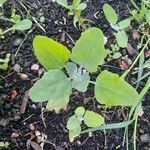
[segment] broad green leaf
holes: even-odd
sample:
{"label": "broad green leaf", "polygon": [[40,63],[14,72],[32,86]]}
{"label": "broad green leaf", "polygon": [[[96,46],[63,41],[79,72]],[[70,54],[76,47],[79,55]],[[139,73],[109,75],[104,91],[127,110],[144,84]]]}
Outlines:
{"label": "broad green leaf", "polygon": [[57,111],[65,106],[66,106],[69,101],[69,95],[71,94],[72,86],[71,88],[71,83],[70,81],[62,71],[58,70],[51,70],[47,72],[46,72],[41,79],[36,82],[30,90],[29,94],[32,101],[36,102],[40,102],[49,101],[48,104],[48,108],[52,110],[53,109]]}
{"label": "broad green leaf", "polygon": [[95,94],[96,98],[99,103],[104,104],[107,106],[133,106],[137,104],[139,100],[139,96],[135,89],[129,84],[121,78],[116,74],[107,71],[103,71],[97,78],[96,81],[95,90]]}
{"label": "broad green leaf", "polygon": [[81,131],[81,127],[79,125],[79,127],[73,130],[69,130],[69,138],[70,142],[73,142],[74,138],[80,135]]}
{"label": "broad green leaf", "polygon": [[110,24],[116,24],[118,20],[118,16],[114,9],[108,4],[104,4],[103,7],[103,11],[107,20]]}
{"label": "broad green leaf", "polygon": [[63,7],[66,7],[64,8],[68,9],[68,5],[67,0],[56,0],[57,3]]}
{"label": "broad green leaf", "polygon": [[69,95],[67,93],[60,95],[61,96],[54,98],[56,99],[50,100],[49,100],[46,106],[46,109],[51,111],[54,110],[57,112],[59,112],[59,110],[64,109],[66,110],[67,105],[69,101],[69,97],[68,99]]}
{"label": "broad green leaf", "polygon": [[13,27],[14,30],[18,30],[23,31],[30,29],[32,25],[32,21],[28,19],[23,19],[25,20],[22,20],[16,23]]}
{"label": "broad green leaf", "polygon": [[128,28],[130,25],[130,19],[128,18],[129,19],[125,19],[123,20],[118,23],[119,27],[120,31],[121,30]]}
{"label": "broad green leaf", "polygon": [[33,46],[35,54],[40,63],[48,70],[53,69],[58,69],[63,68],[65,64],[69,59],[70,53],[68,49],[61,44],[51,39],[44,36],[36,36],[33,41]]}
{"label": "broad green leaf", "polygon": [[128,37],[124,30],[120,31],[118,31],[115,36],[116,36],[116,39],[119,47],[123,48],[127,47],[128,41]]}
{"label": "broad green leaf", "polygon": [[71,116],[67,122],[67,129],[69,130],[73,130],[79,127],[81,123],[77,117],[75,116],[77,115],[72,115],[74,116]]}
{"label": "broad green leaf", "polygon": [[87,89],[88,83],[89,85],[90,78],[89,73],[84,70],[81,69],[83,68],[77,68],[77,67],[74,63],[70,62],[69,61],[66,65],[66,68],[67,72],[72,80],[72,88],[74,88],[82,92],[85,92]]}
{"label": "broad green leaf", "polygon": [[88,111],[88,109],[85,113],[84,118],[84,123],[89,127],[96,127],[100,126],[104,123],[104,119],[101,115],[96,113],[92,111]]}
{"label": "broad green leaf", "polygon": [[80,117],[82,117],[83,116],[85,112],[85,108],[81,106],[79,107],[77,107],[75,111],[75,114]]}
{"label": "broad green leaf", "polygon": [[97,69],[98,65],[100,65],[104,62],[104,58],[105,58],[107,54],[105,49],[104,46],[104,37],[103,33],[100,29],[93,27],[95,28],[91,28],[82,33],[81,37],[80,38],[76,43],[74,48],[72,49],[71,60],[78,64],[82,67],[89,71],[90,72],[95,72]]}
{"label": "broad green leaf", "polygon": [[146,13],[146,20],[149,25],[150,25],[150,10],[147,10]]}
{"label": "broad green leaf", "polygon": [[4,6],[2,5],[7,1],[5,0],[0,0],[0,7]]}

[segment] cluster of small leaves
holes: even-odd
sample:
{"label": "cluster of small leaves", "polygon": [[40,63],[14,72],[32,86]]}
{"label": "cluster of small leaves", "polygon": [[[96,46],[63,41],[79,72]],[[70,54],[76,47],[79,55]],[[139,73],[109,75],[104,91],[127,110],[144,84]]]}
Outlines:
{"label": "cluster of small leaves", "polygon": [[[6,18],[3,14],[3,12],[0,16],[0,20],[7,21],[13,24],[12,27],[8,28],[9,29],[4,30],[0,28],[0,37],[4,38],[4,34],[6,34],[8,32],[13,32],[17,30],[18,31],[24,31],[30,29],[32,26],[32,21],[28,19],[21,19],[20,15],[18,15],[17,16],[16,11],[17,10],[13,9],[12,10],[11,18]],[[1,0],[3,1],[0,1],[0,6],[1,6],[3,5],[5,1]]]}
{"label": "cluster of small leaves", "polygon": [[76,24],[78,21],[79,25],[79,26],[83,26],[84,23],[88,21],[88,20],[82,17],[81,14],[81,12],[88,6],[84,3],[81,3],[81,0],[74,0],[71,2],[73,3],[69,5],[67,2],[67,0],[56,0],[57,3],[63,7],[69,10],[68,15],[72,15],[74,18],[73,22],[75,27],[76,27]]}
{"label": "cluster of small leaves", "polygon": [[[104,59],[105,59],[107,55],[104,46],[104,36],[101,30],[97,28],[91,28],[82,33],[81,37],[76,42],[73,48],[71,54],[68,49],[59,43],[53,40],[43,36],[38,36],[34,38],[33,44],[34,52],[37,58],[47,71],[40,80],[36,82],[30,90],[29,94],[31,98],[34,102],[43,102],[48,101],[47,105],[47,109],[51,110],[55,110],[57,112],[61,109],[66,107],[69,101],[69,96],[72,92],[72,88],[84,92],[87,90],[87,87],[90,82],[90,78],[89,73],[96,71],[98,66],[104,63]],[[133,87],[116,74],[106,71],[102,71],[98,76],[95,82],[95,86],[94,91],[97,102],[103,104],[107,107],[114,106],[134,106],[138,104],[139,100],[139,95]],[[85,121],[86,115],[83,115],[81,121],[80,118],[75,112],[75,116],[71,117],[74,122],[74,127],[71,127],[69,122],[67,127],[69,130],[71,140],[81,132],[80,126],[82,121],[89,127],[94,127]],[[66,73],[62,72],[62,68],[66,69]],[[68,62],[70,58],[72,62]],[[92,123],[92,120],[88,121]]]}
{"label": "cluster of small leaves", "polygon": [[8,64],[10,60],[10,54],[9,53],[7,54],[5,59],[0,59],[0,69],[7,70],[8,68]]}
{"label": "cluster of small leaves", "polygon": [[118,46],[122,48],[125,48],[127,46],[128,42],[128,37],[125,31],[125,29],[129,27],[130,26],[130,22],[131,22],[130,18],[125,19],[119,22],[118,21],[118,15],[114,9],[108,4],[104,4],[103,9],[103,11],[107,20],[111,26],[112,28],[116,30],[116,33],[114,33],[117,41]]}
{"label": "cluster of small leaves", "polygon": [[84,107],[77,107],[75,111],[75,114],[69,118],[68,122],[67,123],[67,128],[69,131],[69,138],[71,142],[73,141],[75,137],[80,135],[82,129],[81,128],[81,123],[84,122],[84,124],[88,127],[98,127],[102,125],[103,123],[104,125],[104,119],[101,115],[94,112],[93,111],[85,110]]}
{"label": "cluster of small leaves", "polygon": [[10,144],[9,142],[1,142],[0,140],[0,149],[8,149],[8,148]]}

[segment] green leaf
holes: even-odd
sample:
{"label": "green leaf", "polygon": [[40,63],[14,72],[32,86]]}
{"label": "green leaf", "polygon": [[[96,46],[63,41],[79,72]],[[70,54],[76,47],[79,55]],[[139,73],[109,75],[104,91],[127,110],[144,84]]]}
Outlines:
{"label": "green leaf", "polygon": [[35,54],[40,63],[48,70],[53,69],[59,69],[63,68],[65,64],[69,59],[70,53],[68,49],[61,44],[51,39],[44,36],[36,36],[33,41],[33,46]]}
{"label": "green leaf", "polygon": [[40,80],[38,80],[30,90],[29,94],[32,101],[36,102],[40,102],[49,101],[47,107],[51,110],[53,109],[57,111],[66,106],[69,101],[69,96],[71,93],[71,91],[72,89],[70,80],[66,76],[62,71],[58,70],[51,70],[47,72],[46,72]]}
{"label": "green leaf", "polygon": [[25,20],[22,20],[18,22],[12,27],[14,30],[18,30],[23,31],[30,29],[32,25],[32,21],[28,19],[23,19]]}
{"label": "green leaf", "polygon": [[67,129],[69,130],[73,130],[79,127],[81,123],[77,117],[75,116],[77,115],[72,115],[74,116],[71,116],[67,122]]}
{"label": "green leaf", "polygon": [[139,96],[135,89],[129,84],[126,82],[116,74],[107,71],[103,71],[97,78],[96,81],[95,90],[95,94],[96,98],[99,103],[104,104],[107,106],[133,106],[137,104],[139,100]]}
{"label": "green leaf", "polygon": [[104,37],[103,33],[100,29],[96,28],[91,28],[82,33],[82,34],[80,38],[76,43],[74,48],[72,49],[71,60],[78,64],[82,67],[89,71],[90,72],[95,72],[97,69],[98,65],[100,65],[104,62],[104,58],[105,58],[107,54],[105,49],[104,46]]}
{"label": "green leaf", "polygon": [[150,25],[150,10],[147,10],[146,13],[146,20],[149,25]]}
{"label": "green leaf", "polygon": [[81,10],[82,11],[88,6],[84,3],[82,3],[78,5],[77,9]]}
{"label": "green leaf", "polygon": [[123,48],[127,47],[128,41],[128,37],[124,30],[120,31],[118,31],[115,36],[116,36],[116,39],[119,47]]}
{"label": "green leaf", "polygon": [[77,67],[74,63],[70,62],[69,61],[66,65],[66,68],[67,72],[72,80],[72,88],[74,88],[82,92],[85,92],[87,89],[88,83],[89,85],[90,78],[89,73],[84,70],[81,69],[83,68],[77,68]]}
{"label": "green leaf", "polygon": [[83,116],[85,112],[85,108],[81,106],[79,107],[77,107],[75,111],[75,114],[80,117],[82,117]]}
{"label": "green leaf", "polygon": [[66,7],[64,8],[68,9],[68,5],[67,0],[56,0],[57,3],[63,7]]}
{"label": "green leaf", "polygon": [[2,5],[7,1],[5,0],[0,0],[0,7],[4,6]]}
{"label": "green leaf", "polygon": [[79,135],[81,133],[81,129],[80,125],[81,123],[77,117],[75,116],[77,115],[72,115],[74,116],[71,116],[67,122],[67,128],[69,131],[69,138],[71,142],[73,141],[75,137]]}
{"label": "green leaf", "polygon": [[114,9],[108,4],[104,4],[103,7],[103,11],[107,20],[110,24],[116,24],[118,20],[118,16]]}
{"label": "green leaf", "polygon": [[121,30],[125,29],[129,27],[131,22],[130,19],[125,19],[121,21],[117,24],[119,25],[119,29]]}
{"label": "green leaf", "polygon": [[80,4],[81,0],[73,0],[72,5],[74,8],[78,6]]}
{"label": "green leaf", "polygon": [[87,110],[84,116],[84,123],[89,127],[96,127],[100,126],[104,123],[104,119],[101,115],[96,113],[92,111],[89,111]]}
{"label": "green leaf", "polygon": [[73,130],[69,130],[69,138],[70,142],[73,142],[74,138],[80,135],[81,131],[81,127],[79,125],[79,127]]}

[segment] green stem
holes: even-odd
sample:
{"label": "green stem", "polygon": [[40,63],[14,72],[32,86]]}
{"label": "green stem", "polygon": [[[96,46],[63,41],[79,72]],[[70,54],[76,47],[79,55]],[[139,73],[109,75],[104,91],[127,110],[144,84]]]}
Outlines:
{"label": "green stem", "polygon": [[133,6],[139,11],[140,11],[140,10],[134,1],[135,0],[130,0]]}
{"label": "green stem", "polygon": [[134,61],[128,70],[125,71],[121,77],[122,79],[126,79],[125,78],[131,70],[138,60],[144,51],[147,47],[150,41],[150,36],[149,38],[144,46]]}
{"label": "green stem", "polygon": [[1,34],[3,35],[12,30],[14,28],[10,28],[6,30]]}
{"label": "green stem", "polygon": [[137,116],[135,120],[134,127],[133,140],[134,150],[136,150],[136,139],[137,127],[138,115]]}
{"label": "green stem", "polygon": [[8,21],[9,22],[14,23],[12,20],[7,18],[3,16],[0,16],[0,20]]}

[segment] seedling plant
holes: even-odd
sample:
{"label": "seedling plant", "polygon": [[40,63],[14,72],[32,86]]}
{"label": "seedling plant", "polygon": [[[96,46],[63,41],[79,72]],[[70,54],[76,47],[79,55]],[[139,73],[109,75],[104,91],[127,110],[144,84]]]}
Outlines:
{"label": "seedling plant", "polygon": [[10,60],[10,56],[12,56],[8,53],[7,55],[6,53],[6,58],[4,59],[0,58],[0,69],[2,69],[6,71],[8,68],[8,64]]}
{"label": "seedling plant", "polygon": [[[6,18],[3,14],[3,9],[2,12],[0,14],[0,20],[10,22],[12,25],[13,26],[5,30],[3,30],[0,26],[0,37],[3,38],[4,38],[4,35],[9,32],[19,31],[23,31],[22,32],[31,28],[32,24],[32,21],[28,19],[21,19],[21,16],[17,14],[16,15],[16,10],[14,9],[12,9],[12,13],[11,18]],[[6,0],[0,0],[0,7],[3,7],[3,3],[4,4]]]}
{"label": "seedling plant", "polygon": [[[73,115],[69,119],[67,122],[67,128],[69,131],[69,137],[70,141],[73,141],[75,137],[79,136],[81,134],[94,131],[118,128],[128,127],[133,121],[137,120],[138,114],[140,110],[143,97],[148,90],[150,86],[150,78],[148,81],[143,90],[139,93],[128,83],[125,81],[125,77],[127,76],[131,69],[130,68],[121,76],[106,70],[102,71],[101,72],[96,79],[96,81],[91,81],[89,73],[93,73],[97,70],[98,66],[103,64],[107,54],[106,50],[104,46],[104,37],[103,32],[99,29],[94,27],[89,29],[82,33],[81,37],[76,42],[71,52],[65,47],[61,44],[49,38],[42,36],[36,36],[33,41],[33,46],[34,52],[37,58],[47,71],[44,74],[41,79],[36,82],[30,90],[29,94],[32,101],[37,102],[43,102],[47,101],[47,110],[54,110],[58,113],[60,109],[66,109],[69,102],[69,96],[72,92],[72,88],[82,92],[86,91],[89,84],[94,84],[95,99],[98,103],[103,104],[106,108],[114,106],[126,106],[131,108],[129,117],[128,121],[120,122],[121,123],[106,124],[104,116],[80,106],[76,108]],[[90,129],[82,131],[81,124],[83,124]]]}
{"label": "seedling plant", "polygon": [[68,10],[69,10],[68,15],[74,16],[73,17],[73,23],[76,28],[76,24],[78,23],[80,24],[78,25],[83,27],[85,23],[85,22],[90,21],[85,18],[81,16],[82,11],[87,7],[86,3],[83,2],[82,4],[81,0],[74,0],[71,2],[73,3],[69,5],[67,2],[67,0],[56,0],[57,3]]}

